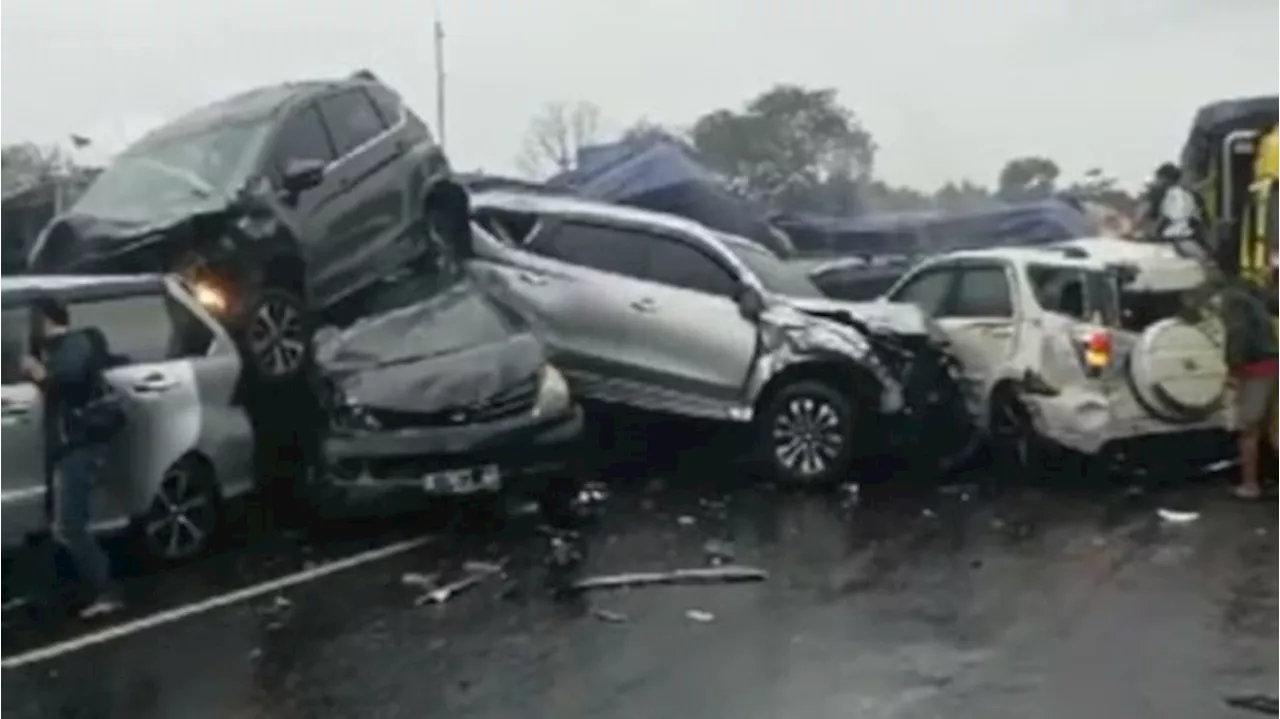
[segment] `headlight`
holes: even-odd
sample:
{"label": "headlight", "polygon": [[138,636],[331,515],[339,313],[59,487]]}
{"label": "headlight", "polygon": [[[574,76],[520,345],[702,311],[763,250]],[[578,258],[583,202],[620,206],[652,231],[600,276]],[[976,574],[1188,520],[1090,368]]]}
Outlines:
{"label": "headlight", "polygon": [[534,417],[556,414],[565,410],[570,405],[570,392],[566,381],[562,374],[552,365],[546,363],[540,372],[537,398],[532,411]]}
{"label": "headlight", "polygon": [[193,295],[200,305],[206,309],[216,314],[222,314],[227,308],[227,299],[221,290],[206,281],[198,281],[193,285],[192,290]]}
{"label": "headlight", "polygon": [[331,426],[337,429],[353,431],[375,431],[381,429],[381,424],[373,414],[335,386],[330,385],[327,389],[327,397],[325,403],[329,410]]}

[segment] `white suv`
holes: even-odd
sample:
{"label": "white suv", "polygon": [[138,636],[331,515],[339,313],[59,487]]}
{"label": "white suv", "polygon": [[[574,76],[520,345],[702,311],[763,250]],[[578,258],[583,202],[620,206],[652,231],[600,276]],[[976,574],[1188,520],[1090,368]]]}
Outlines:
{"label": "white suv", "polygon": [[967,395],[980,425],[987,430],[1000,456],[1026,472],[1043,468],[1046,448],[1061,448],[1138,469],[1160,456],[1185,462],[1215,459],[1227,432],[1228,373],[1220,347],[1220,330],[1212,325],[1192,325],[1174,317],[1171,307],[1136,324],[1126,305],[1150,288],[1177,295],[1199,282],[1193,261],[1158,257],[1121,240],[1085,240],[1040,249],[1004,248],[956,252],[917,265],[890,289],[883,301],[914,303],[935,320],[963,366]]}

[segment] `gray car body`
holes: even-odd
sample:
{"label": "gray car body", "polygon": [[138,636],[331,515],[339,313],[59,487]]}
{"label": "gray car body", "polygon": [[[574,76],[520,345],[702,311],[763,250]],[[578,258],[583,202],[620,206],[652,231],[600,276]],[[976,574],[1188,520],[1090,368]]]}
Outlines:
{"label": "gray car body", "polygon": [[[166,472],[182,459],[193,458],[210,470],[224,500],[240,495],[253,488],[253,435],[247,413],[235,402],[242,366],[234,345],[221,326],[200,307],[176,278],[154,275],[125,276],[33,276],[6,278],[0,293],[3,303],[6,364],[15,352],[25,351],[25,339],[16,347],[10,340],[26,335],[26,303],[35,295],[53,295],[68,303],[75,325],[77,305],[118,299],[166,297],[198,320],[213,336],[205,354],[152,362],[126,363],[107,371],[106,376],[125,402],[130,421],[122,434],[112,440],[104,467],[95,484],[91,527],[98,532],[124,529],[148,509]],[[21,545],[29,536],[48,531],[46,495],[50,469],[45,444],[43,399],[35,385],[6,376],[3,388],[3,475],[3,547],[7,552]],[[100,328],[111,346],[111,328]],[[161,332],[162,328],[144,327],[141,332]]]}
{"label": "gray car body", "polygon": [[[803,304],[771,293],[725,243],[730,240],[696,223],[672,216],[578,199],[505,191],[487,191],[473,194],[473,256],[468,266],[474,277],[496,298],[509,302],[528,317],[553,353],[553,361],[566,374],[579,397],[680,415],[736,422],[751,422],[762,395],[775,379],[804,364],[848,369],[882,412],[893,413],[903,408],[903,387],[874,353],[866,337],[847,324],[813,315]],[[732,274],[737,285],[759,293],[764,307],[753,320],[743,315],[734,299],[577,265],[525,249],[542,232],[554,232],[556,224],[575,221],[651,234],[692,246]],[[496,211],[537,218],[537,225],[521,239],[501,239],[483,225],[486,214]],[[856,313],[857,306],[814,299],[820,310]],[[879,322],[887,326],[904,320],[887,309]],[[915,308],[903,308],[904,317]]]}

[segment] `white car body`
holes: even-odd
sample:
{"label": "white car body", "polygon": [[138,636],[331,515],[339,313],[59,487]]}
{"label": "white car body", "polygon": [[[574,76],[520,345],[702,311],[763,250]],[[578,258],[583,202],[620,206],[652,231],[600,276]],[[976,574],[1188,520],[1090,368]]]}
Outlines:
{"label": "white car body", "polygon": [[[1079,240],[1050,248],[999,248],[948,253],[915,266],[893,286],[881,301],[915,303],[932,316],[964,368],[967,395],[980,427],[990,429],[993,400],[1000,388],[1012,388],[1033,425],[1033,432],[1057,445],[1091,456],[1113,449],[1122,455],[1130,440],[1193,432],[1220,433],[1228,429],[1227,372],[1214,327],[1191,326],[1176,319],[1164,319],[1139,332],[1120,327],[1119,288],[1114,266],[1121,263],[1139,271],[1132,283],[1167,290],[1192,288],[1204,277],[1198,264],[1167,249],[1117,240]],[[1043,307],[1031,276],[1060,278],[1059,298],[1067,296],[1064,287],[1079,278],[1082,292],[1096,299],[1081,299],[1081,317]],[[1087,367],[1083,354],[1091,335],[1109,337],[1112,348],[1105,366]],[[966,292],[975,298],[986,291],[989,310],[966,311]],[[930,286],[945,287],[932,307],[928,295]],[[998,301],[997,283],[1007,285],[1007,303]],[[1111,298],[1104,285],[1101,277],[1111,282]]]}

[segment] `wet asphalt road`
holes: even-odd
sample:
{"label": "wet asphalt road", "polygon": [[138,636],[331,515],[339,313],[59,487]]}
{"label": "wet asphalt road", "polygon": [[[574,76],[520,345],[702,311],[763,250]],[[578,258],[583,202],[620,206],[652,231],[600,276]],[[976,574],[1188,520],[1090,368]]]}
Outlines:
{"label": "wet asphalt road", "polygon": [[[1213,718],[1251,715],[1223,704],[1224,695],[1277,692],[1277,555],[1275,503],[1249,505],[1226,499],[1219,487],[1200,484],[1157,495],[1096,488],[1020,489],[982,497],[973,485],[905,494],[866,489],[855,507],[839,494],[818,497],[739,485],[728,470],[699,468],[659,480],[618,480],[598,524],[585,532],[587,574],[706,566],[708,539],[730,549],[736,562],[768,570],[765,583],[594,592],[577,600],[553,600],[545,587],[545,540],[523,519],[490,533],[444,531],[422,548],[3,672],[4,717],[240,718],[523,717],[793,717],[926,718]],[[434,528],[438,519],[423,519],[310,541],[279,537],[249,542],[194,567],[130,580],[130,606],[120,623],[276,577]],[[463,559],[507,560],[507,571],[438,606],[414,606],[420,590],[402,583],[404,573],[448,571]],[[5,658],[106,625],[32,626],[20,617],[5,619]],[[1197,510],[1199,518],[1181,525],[1159,519],[1159,505]]]}

